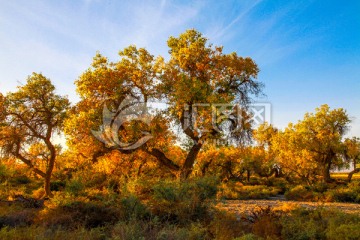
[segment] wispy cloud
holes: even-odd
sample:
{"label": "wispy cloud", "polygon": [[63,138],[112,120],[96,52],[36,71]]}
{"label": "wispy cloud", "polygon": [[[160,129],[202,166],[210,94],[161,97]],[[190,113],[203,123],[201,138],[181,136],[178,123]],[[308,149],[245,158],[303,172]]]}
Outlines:
{"label": "wispy cloud", "polygon": [[167,54],[166,40],[169,35],[182,31],[183,26],[198,14],[200,4],[184,5],[164,1],[145,2],[135,5],[130,3],[112,2],[107,5],[99,1],[85,1],[81,4],[69,6],[60,2],[28,2],[24,1],[20,4],[13,2],[1,2],[0,11],[1,21],[0,32],[1,36],[0,43],[3,49],[0,58],[1,83],[0,88],[3,93],[14,89],[18,81],[25,81],[26,76],[35,71],[40,71],[48,75],[59,87],[59,91],[68,93],[73,101],[76,100],[73,82],[89,65],[94,54],[98,50],[113,59],[117,58],[117,52],[126,46],[133,44],[143,47],[147,47],[157,54]]}
{"label": "wispy cloud", "polygon": [[[223,39],[225,34],[229,34],[229,32],[233,26],[241,20],[245,19],[249,14],[251,10],[255,8],[262,0],[255,0],[257,1],[252,1],[248,2],[248,5],[242,6],[234,19],[230,19],[230,23],[224,23],[226,24],[219,27],[218,25],[217,29],[211,35],[212,39],[216,40],[221,39]],[[226,17],[228,16],[223,16]]]}
{"label": "wispy cloud", "polygon": [[[239,55],[252,57],[258,64],[264,75],[260,76],[267,86],[266,92],[280,112],[274,112],[280,124],[295,120],[302,116],[304,112],[313,110],[313,106],[300,102],[294,112],[288,111],[290,105],[303,100],[305,95],[314,96],[314,103],[336,103],[351,110],[350,114],[360,119],[359,112],[354,107],[358,103],[342,102],[341,99],[358,98],[359,84],[358,77],[359,49],[354,49],[360,36],[355,30],[356,22],[347,13],[356,11],[344,5],[334,7],[328,2],[320,3],[313,0],[284,2],[260,0],[194,1],[166,0],[103,1],[99,0],[65,1],[16,0],[18,1],[0,1],[0,91],[5,92],[16,89],[17,81],[24,82],[27,75],[34,71],[42,72],[53,80],[59,92],[68,94],[73,102],[76,101],[74,81],[89,65],[97,49],[111,60],[117,60],[119,50],[131,44],[146,48],[155,55],[159,54],[168,56],[166,41],[170,35],[177,35],[189,28],[197,28],[216,45],[224,45],[224,52],[236,51]],[[359,120],[355,120],[352,132],[360,133]],[[337,69],[340,65],[349,66],[345,70]],[[334,93],[339,97],[333,101],[330,95]],[[285,86],[288,90],[279,93],[279,89]],[[333,41],[334,36],[338,38],[338,42]],[[327,11],[322,7],[328,4]],[[326,24],[331,20],[333,24]],[[266,82],[270,78],[272,82]]]}

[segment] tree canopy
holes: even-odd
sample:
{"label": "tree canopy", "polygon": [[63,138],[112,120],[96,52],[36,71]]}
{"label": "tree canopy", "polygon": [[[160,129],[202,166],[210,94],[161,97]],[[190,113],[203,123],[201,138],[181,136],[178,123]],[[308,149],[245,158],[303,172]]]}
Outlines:
{"label": "tree canopy", "polygon": [[345,162],[344,157],[344,137],[349,126],[350,120],[345,110],[341,108],[337,109],[332,109],[326,104],[316,108],[315,113],[306,113],[304,119],[295,124],[290,123],[284,131],[274,130],[272,126],[265,125],[259,128],[257,135],[260,143],[267,142],[271,146],[269,151],[275,154],[276,158],[280,165],[290,173],[296,175],[307,182],[315,181],[318,175],[322,176],[323,180],[327,182],[331,181],[330,174],[330,170],[336,167],[343,166]]}
{"label": "tree canopy", "polygon": [[[222,138],[222,132],[217,130],[222,121],[214,123],[213,116],[210,111],[214,104],[233,104],[230,110],[232,115],[241,114],[242,122],[234,121],[230,122],[231,129],[239,129],[231,132],[233,137],[241,142],[246,141],[251,133],[250,117],[246,111],[252,97],[262,93],[262,84],[256,80],[259,69],[252,59],[239,57],[236,53],[224,54],[221,47],[213,47],[202,34],[194,30],[189,30],[176,37],[170,37],[168,42],[170,58],[167,62],[160,56],[156,58],[145,49],[130,46],[119,52],[120,58],[119,62],[109,62],[108,59],[99,54],[95,56],[92,66],[76,80],[77,91],[82,100],[73,108],[65,130],[71,145],[87,157],[95,160],[99,157],[112,151],[119,151],[126,155],[138,150],[148,154],[162,166],[183,178],[187,178],[192,171],[197,156],[205,141],[210,138]],[[141,130],[151,133],[152,139],[143,145],[139,149],[125,150],[114,147],[108,149],[103,142],[99,141],[90,133],[92,129],[102,129],[103,111],[104,104],[114,113],[128,95],[137,101],[147,102],[151,101],[167,103],[168,108],[155,116],[147,126],[140,123],[133,122],[119,126],[119,136],[129,141],[139,137],[134,130]],[[174,134],[173,129],[177,127],[192,142],[184,159],[172,159],[166,154],[178,138],[178,134]],[[197,104],[205,104],[211,108],[197,108]]]}
{"label": "tree canopy", "polygon": [[69,104],[68,98],[55,94],[55,89],[50,80],[41,74],[33,73],[27,80],[25,85],[18,87],[17,92],[9,93],[5,96],[1,96],[0,101],[1,110],[0,121],[0,145],[2,153],[6,156],[13,156],[20,160],[33,169],[34,172],[44,178],[45,182],[44,186],[46,195],[51,195],[50,186],[50,179],[53,169],[57,152],[56,146],[52,142],[54,134],[62,130],[63,124]]}

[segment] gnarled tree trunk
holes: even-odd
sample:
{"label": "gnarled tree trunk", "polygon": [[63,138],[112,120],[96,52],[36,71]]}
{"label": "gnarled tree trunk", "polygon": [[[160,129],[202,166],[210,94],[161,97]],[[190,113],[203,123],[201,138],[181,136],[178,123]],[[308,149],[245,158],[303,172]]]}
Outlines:
{"label": "gnarled tree trunk", "polygon": [[194,163],[199,152],[202,146],[202,143],[199,142],[194,144],[189,152],[181,169],[180,178],[181,179],[183,180],[188,178],[191,173],[192,172]]}

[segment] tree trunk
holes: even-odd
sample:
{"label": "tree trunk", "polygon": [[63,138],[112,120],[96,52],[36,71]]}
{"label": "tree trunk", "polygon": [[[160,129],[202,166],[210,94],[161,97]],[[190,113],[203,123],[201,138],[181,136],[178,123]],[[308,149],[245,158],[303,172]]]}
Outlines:
{"label": "tree trunk", "polygon": [[43,197],[44,198],[49,197],[53,197],[53,194],[51,193],[50,182],[51,178],[55,163],[56,155],[56,150],[52,143],[50,141],[50,136],[45,142],[50,152],[50,156],[49,163],[47,167],[46,172],[44,186],[45,193]]}
{"label": "tree trunk", "polygon": [[330,174],[331,162],[329,162],[325,164],[323,171],[323,179],[325,183],[327,183],[331,182],[332,179],[331,178]]}
{"label": "tree trunk", "polygon": [[250,170],[247,170],[247,182],[250,182],[251,172]]}
{"label": "tree trunk", "polygon": [[168,158],[167,158],[165,154],[159,150],[155,148],[150,149],[144,148],[143,151],[155,157],[160,163],[168,168],[172,171],[179,171],[180,167]]}
{"label": "tree trunk", "polygon": [[354,168],[354,170],[349,173],[348,176],[347,181],[350,182],[351,182],[353,174],[360,172],[360,168]]}
{"label": "tree trunk", "polygon": [[184,180],[188,178],[191,173],[193,169],[193,165],[200,150],[203,144],[198,142],[193,145],[185,160],[184,164],[181,170],[180,177],[181,180]]}
{"label": "tree trunk", "polygon": [[51,173],[50,175],[46,175],[44,185],[44,189],[45,193],[43,197],[43,198],[47,197],[51,197],[54,195],[51,192],[50,183],[51,177]]}
{"label": "tree trunk", "polygon": [[202,174],[203,178],[205,176],[208,169],[213,159],[211,159],[203,165],[201,169]]}

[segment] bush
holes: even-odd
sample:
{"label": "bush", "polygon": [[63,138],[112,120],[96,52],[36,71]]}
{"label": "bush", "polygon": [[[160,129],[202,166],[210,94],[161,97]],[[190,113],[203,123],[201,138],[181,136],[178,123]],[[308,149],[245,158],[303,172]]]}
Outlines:
{"label": "bush", "polygon": [[41,222],[50,227],[64,227],[68,229],[75,229],[80,227],[91,228],[101,227],[109,224],[113,224],[119,220],[120,213],[118,209],[114,207],[109,207],[99,204],[100,203],[75,201],[48,210],[42,215]]}
{"label": "bush", "polygon": [[126,220],[135,219],[137,220],[149,218],[150,214],[149,211],[145,205],[141,203],[141,202],[136,196],[132,195],[126,197],[124,197],[120,200],[121,208],[121,219]]}
{"label": "bush", "polygon": [[196,240],[211,239],[208,235],[207,228],[199,223],[193,223],[189,225],[191,226],[181,228],[176,226],[177,225],[172,225],[163,227],[157,234],[156,239],[159,240],[166,240],[170,239],[177,240]]}
{"label": "bush", "polygon": [[213,239],[208,236],[207,228],[199,223],[192,223],[185,227],[179,227],[178,225],[166,224],[160,224],[155,218],[149,221],[132,221],[128,222],[122,221],[117,223],[113,228],[111,232],[111,239],[118,240],[135,240],[133,239],[166,240],[170,239],[173,240],[194,240]]}
{"label": "bush", "polygon": [[136,178],[138,179],[127,181],[128,182],[122,184],[121,191],[121,193],[126,195],[129,194],[136,195],[138,198],[143,199],[148,199],[149,195],[152,195],[154,186],[160,184],[159,182],[147,179],[140,178]]}
{"label": "bush", "polygon": [[325,197],[327,201],[346,202],[351,202],[360,203],[360,187],[358,183],[356,183],[358,182],[348,183],[347,187],[341,187],[327,191],[325,194]]}
{"label": "bush", "polygon": [[284,178],[280,178],[272,177],[268,179],[266,179],[266,185],[270,187],[277,187],[275,188],[279,189],[279,194],[284,194],[288,187],[288,183]]}
{"label": "bush", "polygon": [[313,210],[299,208],[292,211],[292,213],[281,218],[282,230],[282,238],[285,239],[359,239],[360,233],[359,222],[360,218],[358,215],[346,214],[338,211],[320,208]]}
{"label": "bush", "polygon": [[285,198],[288,200],[306,201],[310,201],[314,199],[314,194],[310,189],[309,187],[301,186],[303,185],[299,185],[292,188],[285,193]]}
{"label": "bush", "polygon": [[326,227],[320,218],[316,218],[314,212],[309,210],[301,209],[297,209],[292,212],[292,215],[287,216],[282,218],[281,223],[282,227],[281,234],[284,239],[302,240],[305,239],[325,239],[325,231]]}
{"label": "bush", "polygon": [[347,240],[356,240],[360,239],[360,223],[351,223],[349,224],[342,224],[334,226],[335,225],[331,226],[330,227],[326,234],[328,240],[336,240],[340,239]]}
{"label": "bush", "polygon": [[208,210],[210,206],[209,200],[215,198],[217,190],[217,183],[214,179],[206,178],[200,179],[193,179],[182,182],[162,182],[154,185],[152,194],[151,207],[152,212],[163,220],[177,222],[188,222],[205,218],[208,214]]}
{"label": "bush", "polygon": [[34,220],[34,211],[25,209],[26,210],[22,210],[15,212],[2,216],[0,216],[0,228],[7,226],[11,227],[15,227],[28,226],[32,224]]}
{"label": "bush", "polygon": [[0,162],[0,183],[5,181],[7,179],[9,175],[8,174],[8,170],[5,165]]}
{"label": "bush", "polygon": [[88,174],[88,176],[85,180],[85,186],[88,187],[102,187],[106,185],[107,178],[108,176],[104,173],[95,173],[93,174]]}
{"label": "bush", "polygon": [[318,193],[324,193],[329,189],[329,185],[323,182],[319,182],[317,183],[316,183],[310,187],[311,190]]}
{"label": "bush", "polygon": [[211,234],[215,239],[220,240],[225,240],[232,239],[236,237],[239,237],[247,233],[251,232],[251,228],[250,224],[247,223],[238,219],[236,215],[228,212],[222,211],[215,211],[213,218],[208,228]]}
{"label": "bush", "polygon": [[83,193],[84,188],[84,184],[80,181],[75,179],[72,179],[66,183],[66,189],[65,187],[66,192],[70,194],[70,195],[77,196]]}
{"label": "bush", "polygon": [[27,184],[31,183],[31,179],[25,175],[21,175],[19,176],[15,176],[17,177],[13,178],[12,182],[15,184]]}
{"label": "bush", "polygon": [[123,221],[119,222],[113,227],[111,235],[113,237],[110,239],[119,240],[131,240],[140,239],[138,240],[146,239],[145,236],[146,236],[148,231],[149,231],[149,225],[144,222],[130,222]]}
{"label": "bush", "polygon": [[283,212],[278,211],[274,211],[271,207],[267,206],[269,207],[261,207],[258,209],[253,210],[250,217],[250,221],[253,222],[252,228],[252,232],[258,236],[266,238],[275,239],[281,234],[281,229],[282,227],[279,221],[279,220],[283,214]]}
{"label": "bush", "polygon": [[281,189],[274,187],[269,187],[264,185],[252,186],[244,186],[240,183],[239,183],[230,182],[225,184],[221,185],[221,191],[219,191],[218,197],[220,198],[231,199],[243,200],[252,199],[266,199],[270,197],[278,195],[281,190]]}
{"label": "bush", "polygon": [[51,191],[59,191],[64,189],[66,185],[66,182],[64,181],[53,181],[50,183],[50,187]]}

